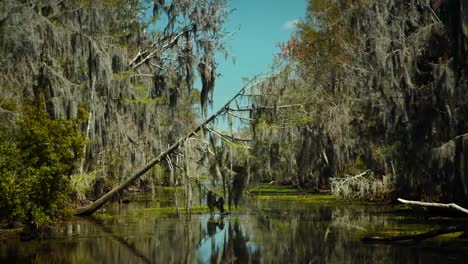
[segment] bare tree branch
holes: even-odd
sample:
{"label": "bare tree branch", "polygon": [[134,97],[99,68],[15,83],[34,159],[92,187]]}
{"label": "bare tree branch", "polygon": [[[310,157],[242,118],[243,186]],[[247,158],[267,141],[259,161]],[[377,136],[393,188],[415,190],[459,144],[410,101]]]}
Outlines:
{"label": "bare tree branch", "polygon": [[[204,127],[208,130],[222,139],[226,141],[234,143],[233,141],[239,141],[248,142],[253,141],[250,139],[243,139],[237,138],[227,135],[224,134],[215,130],[214,129],[209,127]],[[250,147],[245,146],[245,148],[247,148],[248,149]]]}
{"label": "bare tree branch", "polygon": [[[153,43],[150,48],[142,52],[140,50],[134,57],[130,62],[129,65],[132,69],[136,69],[137,68],[152,58],[157,54],[162,52],[167,49],[172,47],[176,44],[178,39],[183,35],[193,29],[193,25],[190,25],[183,30],[178,33],[174,36],[172,37],[170,41],[159,48],[157,48],[157,45],[158,41],[153,42]],[[145,58],[141,58],[147,54],[148,54]]]}
{"label": "bare tree branch", "polygon": [[288,108],[299,107],[303,108],[305,106],[302,104],[291,104],[289,105],[270,106],[257,106],[253,107],[245,106],[241,106],[237,109],[233,108],[230,108],[227,110],[232,111],[240,112],[257,110],[270,109],[281,109]]}
{"label": "bare tree branch", "polygon": [[232,116],[240,119],[249,121],[250,122],[254,121],[254,120],[250,118],[244,117],[237,115],[234,114],[230,111],[227,112],[227,113]]}
{"label": "bare tree branch", "polygon": [[399,198],[397,200],[402,203],[407,204],[417,205],[422,206],[432,207],[447,208],[451,208],[464,213],[468,214],[468,209],[466,209],[454,203],[445,204],[441,203],[422,202],[416,201],[407,200]]}
{"label": "bare tree branch", "polygon": [[[454,226],[445,227],[414,235],[406,235],[385,237],[381,236],[369,236],[362,239],[365,242],[392,242],[409,240],[413,240],[418,241],[434,237],[445,234],[453,233],[458,232],[464,232],[468,231],[468,224],[465,223],[460,225]],[[402,203],[421,206],[443,208],[451,208],[464,213],[468,214],[468,210],[454,203],[445,204],[441,203],[436,203],[415,201],[407,200],[399,198],[397,200]]]}

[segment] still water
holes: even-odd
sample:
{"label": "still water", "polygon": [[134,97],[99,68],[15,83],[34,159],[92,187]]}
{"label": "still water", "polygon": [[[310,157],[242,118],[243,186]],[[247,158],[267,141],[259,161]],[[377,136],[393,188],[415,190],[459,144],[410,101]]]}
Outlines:
{"label": "still water", "polygon": [[374,205],[360,206],[324,204],[317,202],[297,201],[285,199],[248,199],[242,209],[235,211],[230,216],[211,215],[207,213],[195,213],[190,215],[155,211],[150,208],[172,207],[183,203],[183,198],[173,193],[160,191],[158,195],[133,197],[131,204],[110,204],[96,218],[77,218],[55,227],[52,238],[47,240],[23,242],[16,240],[0,240],[0,263],[202,263],[425,263],[468,263],[468,242],[443,239],[414,243],[410,242],[393,244],[366,244],[359,241],[363,235],[378,232],[383,230],[413,232],[417,229],[436,227],[438,223],[429,221],[422,225],[420,219],[408,219],[388,212],[388,208]]}

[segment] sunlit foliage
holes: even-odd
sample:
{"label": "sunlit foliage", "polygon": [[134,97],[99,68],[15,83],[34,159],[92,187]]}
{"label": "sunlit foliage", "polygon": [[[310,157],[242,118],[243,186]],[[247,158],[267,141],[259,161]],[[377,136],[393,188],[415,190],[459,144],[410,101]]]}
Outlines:
{"label": "sunlit foliage", "polygon": [[28,107],[23,112],[17,123],[17,128],[2,128],[0,134],[0,194],[0,220],[8,222],[18,221],[31,225],[43,224],[58,219],[66,213],[69,187],[69,178],[76,168],[77,162],[81,155],[84,144],[84,136],[78,132],[76,124],[73,120],[51,120],[44,111]]}

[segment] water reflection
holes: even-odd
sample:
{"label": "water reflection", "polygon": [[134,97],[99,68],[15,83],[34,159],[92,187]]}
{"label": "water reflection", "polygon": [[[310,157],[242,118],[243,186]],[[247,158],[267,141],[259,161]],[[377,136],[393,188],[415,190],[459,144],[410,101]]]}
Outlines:
{"label": "water reflection", "polygon": [[389,214],[383,214],[380,207],[370,207],[322,206],[290,201],[268,201],[252,200],[243,211],[227,216],[205,214],[183,215],[155,215],[139,209],[147,207],[155,207],[156,203],[166,203],[172,206],[175,202],[156,198],[152,200],[145,199],[125,205],[112,205],[107,208],[107,213],[118,217],[95,219],[86,219],[78,218],[57,227],[51,240],[24,242],[13,240],[0,241],[0,263],[140,263],[397,263],[464,263],[468,256],[460,247],[466,248],[466,243],[456,243],[448,241],[429,241],[417,244],[411,243],[393,244],[364,244],[359,241],[360,235],[385,228],[398,230],[415,228],[416,223],[405,223]]}
{"label": "water reflection", "polygon": [[86,220],[88,220],[93,224],[98,227],[100,227],[102,231],[109,235],[111,238],[120,243],[121,246],[125,248],[132,254],[136,257],[140,258],[140,260],[144,263],[151,263],[151,260],[143,253],[132,243],[129,243],[125,238],[120,236],[116,233],[115,233],[107,226],[101,220],[91,217]]}
{"label": "water reflection", "polygon": [[206,223],[206,228],[204,231],[204,235],[197,245],[198,262],[205,263],[230,263],[234,262],[243,263],[260,262],[260,254],[257,246],[250,242],[249,236],[242,228],[238,219],[233,221],[229,219],[227,224],[224,223],[224,216],[220,216],[217,218],[211,216]]}

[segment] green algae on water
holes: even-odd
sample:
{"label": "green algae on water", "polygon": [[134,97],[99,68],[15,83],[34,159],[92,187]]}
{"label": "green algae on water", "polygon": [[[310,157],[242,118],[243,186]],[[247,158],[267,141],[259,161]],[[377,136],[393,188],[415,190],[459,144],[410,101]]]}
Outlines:
{"label": "green algae on water", "polygon": [[320,194],[295,194],[293,195],[260,195],[256,196],[256,199],[267,200],[275,200],[294,201],[298,201],[306,203],[322,203],[320,204],[327,203],[338,202],[336,196],[327,194],[326,195]]}
{"label": "green algae on water", "polygon": [[282,194],[293,194],[302,193],[298,189],[287,186],[266,185],[261,185],[261,186],[248,190],[248,193],[256,195],[275,194],[279,195]]}
{"label": "green algae on water", "polygon": [[[182,207],[176,208],[178,207],[153,207],[151,208],[147,208],[139,209],[138,212],[143,214],[150,213],[158,214],[163,215],[179,214],[183,214],[187,213],[186,208]],[[190,208],[190,213],[195,214],[211,213],[210,212],[210,210],[208,206],[195,206]],[[231,208],[231,210],[227,209],[228,212],[235,212],[240,210],[240,208]]]}

